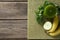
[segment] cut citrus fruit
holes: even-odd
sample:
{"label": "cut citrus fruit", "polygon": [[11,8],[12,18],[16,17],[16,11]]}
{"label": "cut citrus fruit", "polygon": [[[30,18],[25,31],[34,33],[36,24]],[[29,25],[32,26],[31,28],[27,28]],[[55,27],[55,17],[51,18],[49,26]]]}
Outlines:
{"label": "cut citrus fruit", "polygon": [[49,18],[53,18],[55,16],[56,12],[56,7],[52,5],[49,5],[45,7],[44,12],[45,13],[43,13],[45,17]]}

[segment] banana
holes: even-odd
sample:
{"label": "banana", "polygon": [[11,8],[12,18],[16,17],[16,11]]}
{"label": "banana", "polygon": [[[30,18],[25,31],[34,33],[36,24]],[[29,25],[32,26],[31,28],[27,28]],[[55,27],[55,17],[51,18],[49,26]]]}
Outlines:
{"label": "banana", "polygon": [[60,35],[60,28],[59,28],[54,32],[48,34],[51,36],[56,36]]}
{"label": "banana", "polygon": [[49,30],[47,31],[49,32],[53,32],[57,29],[59,20],[58,17],[59,16],[55,16],[52,26],[53,27]]}

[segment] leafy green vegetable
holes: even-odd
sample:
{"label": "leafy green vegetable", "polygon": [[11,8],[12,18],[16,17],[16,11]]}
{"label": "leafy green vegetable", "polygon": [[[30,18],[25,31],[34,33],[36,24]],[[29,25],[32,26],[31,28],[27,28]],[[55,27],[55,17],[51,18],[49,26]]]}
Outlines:
{"label": "leafy green vegetable", "polygon": [[39,10],[44,10],[44,7],[43,6],[39,6],[38,9]]}
{"label": "leafy green vegetable", "polygon": [[45,22],[44,18],[40,13],[40,16],[37,16],[37,22],[42,25],[43,25],[44,21]]}
{"label": "leafy green vegetable", "polygon": [[45,1],[44,3],[44,7],[48,6],[46,5],[51,5],[56,6],[54,4],[48,1]]}
{"label": "leafy green vegetable", "polygon": [[44,10],[43,7],[38,8],[38,11],[36,13],[36,18],[38,23],[42,25],[44,22],[45,21],[43,15]]}
{"label": "leafy green vegetable", "polygon": [[58,5],[57,10],[58,15],[60,15],[60,7]]}
{"label": "leafy green vegetable", "polygon": [[44,8],[43,7],[39,7],[37,11],[36,9],[36,12],[35,12],[37,16],[40,16],[40,14],[43,15]]}

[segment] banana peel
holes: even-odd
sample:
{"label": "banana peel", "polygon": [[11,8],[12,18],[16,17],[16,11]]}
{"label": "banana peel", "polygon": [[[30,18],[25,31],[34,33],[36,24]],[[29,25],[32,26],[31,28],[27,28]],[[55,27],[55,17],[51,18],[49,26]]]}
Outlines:
{"label": "banana peel", "polygon": [[57,29],[59,21],[58,16],[55,16],[55,17],[53,21],[52,27],[49,31],[48,29],[48,32],[53,32]]}
{"label": "banana peel", "polygon": [[51,36],[56,36],[60,35],[60,27],[54,32],[47,33]]}
{"label": "banana peel", "polygon": [[[46,32],[51,36],[57,36],[60,35],[60,25],[59,28],[58,28],[59,19],[58,19],[58,16],[57,16],[54,19],[52,28]],[[57,28],[58,28],[58,29]]]}

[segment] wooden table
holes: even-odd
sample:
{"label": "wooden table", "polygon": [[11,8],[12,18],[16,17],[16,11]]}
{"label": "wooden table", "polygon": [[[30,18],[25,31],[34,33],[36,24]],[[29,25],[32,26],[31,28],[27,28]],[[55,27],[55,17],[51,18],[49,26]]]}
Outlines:
{"label": "wooden table", "polygon": [[27,36],[27,0],[0,0],[0,38],[4,39],[9,38],[13,40],[14,37],[16,40],[18,40],[15,38],[26,38]]}

